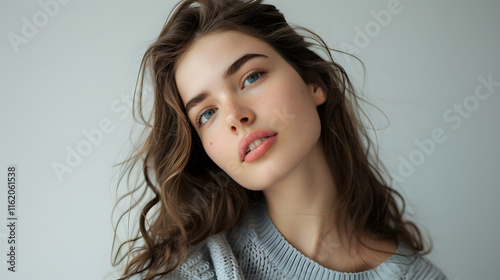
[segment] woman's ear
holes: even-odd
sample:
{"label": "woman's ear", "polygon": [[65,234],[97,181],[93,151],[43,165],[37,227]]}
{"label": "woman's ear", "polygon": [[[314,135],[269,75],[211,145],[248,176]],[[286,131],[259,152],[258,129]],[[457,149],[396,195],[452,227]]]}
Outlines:
{"label": "woman's ear", "polygon": [[309,84],[309,88],[311,93],[313,94],[313,98],[315,102],[316,105],[318,106],[326,102],[326,95],[322,87],[315,84]]}

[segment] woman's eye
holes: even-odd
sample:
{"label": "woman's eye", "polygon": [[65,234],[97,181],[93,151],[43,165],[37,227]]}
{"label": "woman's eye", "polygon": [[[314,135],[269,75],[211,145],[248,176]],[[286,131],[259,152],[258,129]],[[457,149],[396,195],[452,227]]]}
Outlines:
{"label": "woman's eye", "polygon": [[245,87],[253,83],[261,77],[263,73],[259,72],[255,73],[250,75],[245,79],[243,87]]}
{"label": "woman's eye", "polygon": [[215,114],[216,110],[216,109],[211,108],[204,111],[199,115],[198,119],[198,123],[201,125],[203,125],[205,123]]}

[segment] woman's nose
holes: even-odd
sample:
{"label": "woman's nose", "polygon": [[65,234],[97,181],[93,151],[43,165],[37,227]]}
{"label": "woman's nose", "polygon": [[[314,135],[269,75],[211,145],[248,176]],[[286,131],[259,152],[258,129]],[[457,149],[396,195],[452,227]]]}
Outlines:
{"label": "woman's nose", "polygon": [[237,133],[242,130],[243,127],[249,125],[253,123],[255,119],[255,114],[248,104],[241,100],[237,97],[231,97],[226,100],[223,110],[225,111],[225,120],[228,127],[232,132]]}

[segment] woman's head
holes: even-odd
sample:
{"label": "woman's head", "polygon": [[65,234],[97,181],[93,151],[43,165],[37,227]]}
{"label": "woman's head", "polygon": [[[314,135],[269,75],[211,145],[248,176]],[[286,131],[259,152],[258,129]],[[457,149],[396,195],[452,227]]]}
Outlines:
{"label": "woman's head", "polygon": [[[197,243],[216,233],[233,228],[262,194],[251,190],[260,190],[276,182],[313,150],[324,153],[334,180],[338,198],[335,216],[340,223],[353,225],[355,237],[368,230],[385,238],[394,239],[398,236],[417,251],[423,250],[418,229],[405,222],[393,196],[398,194],[385,184],[379,170],[369,162],[369,138],[358,122],[356,109],[357,97],[343,68],[334,62],[329,49],[319,37],[310,31],[290,27],[281,13],[272,5],[264,4],[259,0],[185,0],[177,5],[157,39],[146,52],[142,64],[141,90],[147,71],[152,79],[155,93],[154,107],[147,126],[152,128],[142,149],[132,159],[135,163],[143,156],[146,184],[156,196],[141,210],[140,233],[146,245],[127,265],[126,274],[149,270],[147,277],[171,271],[186,258],[190,245]],[[263,137],[266,144],[253,151],[254,140]],[[324,50],[329,59],[325,60],[311,49],[316,47]],[[154,212],[154,220],[146,222],[146,214]],[[301,35],[302,30],[308,32],[308,36]]]}
{"label": "woman's head", "polygon": [[[207,154],[222,170],[243,187],[253,190],[263,190],[270,186],[274,185],[299,165],[314,166],[311,150],[316,146],[316,150],[322,150],[319,141],[321,126],[316,107],[324,103],[325,95],[321,87],[314,84],[307,85],[293,67],[285,60],[268,44],[256,38],[239,31],[221,31],[207,34],[194,41],[175,66],[176,84],[188,117]],[[262,145],[256,146],[263,140]]]}

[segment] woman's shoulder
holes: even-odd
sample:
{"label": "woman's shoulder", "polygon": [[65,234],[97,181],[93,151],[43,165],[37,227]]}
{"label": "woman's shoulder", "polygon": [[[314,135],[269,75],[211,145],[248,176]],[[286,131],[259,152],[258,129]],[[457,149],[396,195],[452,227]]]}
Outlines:
{"label": "woman's shoulder", "polygon": [[247,215],[239,225],[229,232],[223,232],[209,237],[202,242],[191,247],[190,252],[186,260],[178,267],[174,273],[168,275],[161,279],[205,279],[209,280],[214,279],[232,279],[230,280],[244,279],[242,271],[238,263],[235,253],[237,254],[248,242],[250,233],[248,223],[249,216],[255,216],[255,210],[250,211],[253,215]]}
{"label": "woman's shoulder", "polygon": [[[159,276],[153,279],[160,280],[176,280],[180,279],[185,280],[189,279],[202,280],[212,280],[219,279],[215,273],[215,269],[213,261],[211,259],[209,249],[205,241],[192,247],[188,256],[178,268],[173,272],[163,276]],[[131,280],[139,280],[143,279],[145,272],[137,274],[128,279]]]}
{"label": "woman's shoulder", "polygon": [[161,278],[162,280],[173,279],[202,279],[207,280],[216,279],[213,263],[210,258],[210,256],[207,245],[205,243],[199,244],[191,249],[189,254],[187,258],[174,272],[167,275],[163,278]]}
{"label": "woman's shoulder", "polygon": [[418,253],[414,253],[411,249],[404,244],[400,244],[396,253],[374,270],[384,275],[399,275],[405,279],[427,279],[444,280],[448,279],[442,271],[434,264],[430,260]]}

